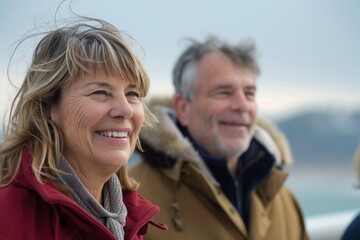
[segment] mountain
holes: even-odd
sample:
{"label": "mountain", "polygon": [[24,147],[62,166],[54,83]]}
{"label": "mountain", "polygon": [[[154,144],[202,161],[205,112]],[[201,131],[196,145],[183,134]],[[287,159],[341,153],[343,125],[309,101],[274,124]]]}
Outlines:
{"label": "mountain", "polygon": [[323,110],[310,110],[276,122],[279,128],[284,132],[287,137],[291,147],[295,161],[300,164],[311,164],[315,165],[328,164],[342,164],[351,162],[357,147],[360,142],[360,112],[349,113],[345,113],[341,111]]}
{"label": "mountain", "polygon": [[[313,166],[318,165],[339,165],[350,164],[352,160],[357,147],[360,143],[360,111],[353,113],[345,113],[340,111],[328,110],[307,110],[287,118],[275,121],[279,128],[287,137],[290,144],[295,162],[298,166],[304,164]],[[2,140],[3,134],[0,129],[0,141]]]}

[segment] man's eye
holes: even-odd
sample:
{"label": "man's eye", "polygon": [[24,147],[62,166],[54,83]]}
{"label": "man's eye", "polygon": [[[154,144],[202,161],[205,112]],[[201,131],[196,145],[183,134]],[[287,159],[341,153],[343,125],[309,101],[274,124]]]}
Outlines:
{"label": "man's eye", "polygon": [[247,97],[253,99],[251,98],[255,98],[255,92],[246,92],[245,94]]}
{"label": "man's eye", "polygon": [[223,90],[221,91],[217,91],[215,94],[215,96],[222,97],[230,96],[232,93],[231,91]]}
{"label": "man's eye", "polygon": [[249,91],[245,93],[248,95],[250,95],[255,96],[256,92],[254,91]]}
{"label": "man's eye", "polygon": [[220,91],[219,94],[222,95],[229,95],[232,93],[229,91]]}

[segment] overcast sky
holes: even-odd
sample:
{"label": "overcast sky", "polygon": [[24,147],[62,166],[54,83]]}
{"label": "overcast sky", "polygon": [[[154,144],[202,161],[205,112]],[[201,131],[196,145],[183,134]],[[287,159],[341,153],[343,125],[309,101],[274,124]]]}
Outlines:
{"label": "overcast sky", "polygon": [[[78,0],[73,3],[73,10],[81,15],[107,20],[132,36],[143,46],[144,52],[137,51],[151,78],[151,95],[165,94],[170,96],[173,91],[171,83],[171,73],[174,62],[186,45],[183,39],[189,37],[201,40],[210,34],[216,34],[225,39],[234,42],[249,38],[255,39],[257,46],[262,73],[258,81],[258,101],[260,114],[266,114],[278,117],[310,107],[328,107],[349,110],[360,107],[360,0],[278,0],[254,1],[230,0],[183,0],[179,1],[163,0]],[[9,100],[13,95],[13,90],[6,78],[6,69],[9,57],[14,48],[14,43],[29,31],[54,19],[55,9],[60,1],[38,0],[2,0],[0,4],[0,31],[1,35],[0,56],[0,115],[8,108]],[[22,59],[29,59],[34,46],[28,45],[16,60],[12,72],[12,76],[21,76]],[[69,4],[65,3],[61,11],[65,15]]]}

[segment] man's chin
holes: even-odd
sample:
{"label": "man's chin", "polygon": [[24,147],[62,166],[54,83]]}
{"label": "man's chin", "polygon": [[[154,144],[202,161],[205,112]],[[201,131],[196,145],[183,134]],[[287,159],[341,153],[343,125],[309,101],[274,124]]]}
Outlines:
{"label": "man's chin", "polygon": [[244,140],[238,141],[238,143],[234,146],[233,144],[232,148],[237,152],[239,156],[241,155],[248,150],[250,143],[250,139],[248,140]]}

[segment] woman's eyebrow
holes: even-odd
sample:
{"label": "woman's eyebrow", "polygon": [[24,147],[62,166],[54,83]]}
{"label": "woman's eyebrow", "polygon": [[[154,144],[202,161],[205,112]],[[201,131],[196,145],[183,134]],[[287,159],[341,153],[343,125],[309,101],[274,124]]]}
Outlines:
{"label": "woman's eyebrow", "polygon": [[96,85],[102,87],[106,87],[111,88],[111,85],[109,83],[103,82],[90,82],[84,85],[85,87],[93,85]]}

